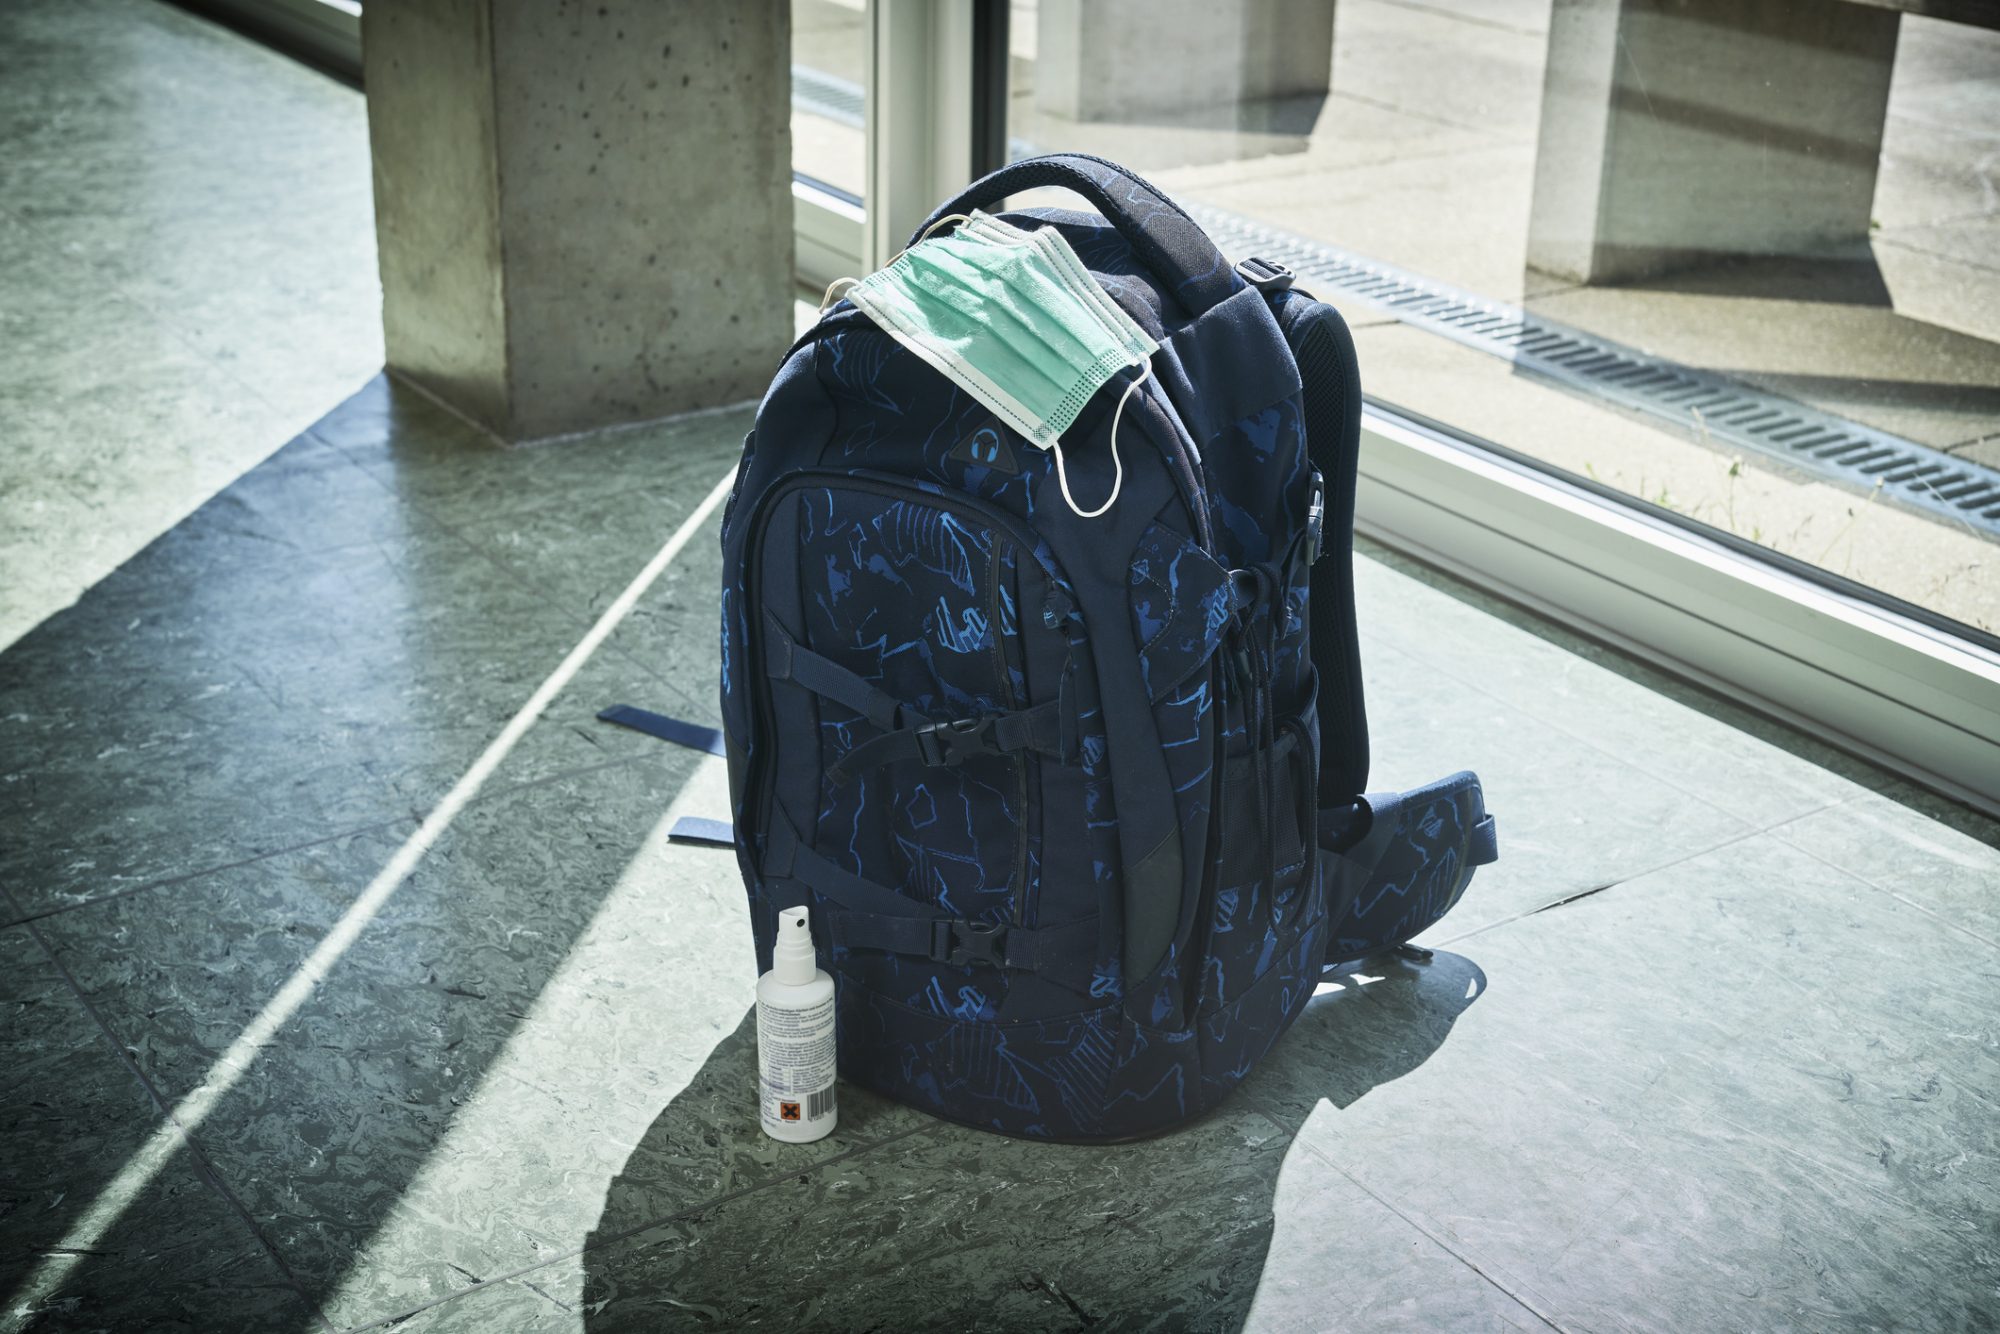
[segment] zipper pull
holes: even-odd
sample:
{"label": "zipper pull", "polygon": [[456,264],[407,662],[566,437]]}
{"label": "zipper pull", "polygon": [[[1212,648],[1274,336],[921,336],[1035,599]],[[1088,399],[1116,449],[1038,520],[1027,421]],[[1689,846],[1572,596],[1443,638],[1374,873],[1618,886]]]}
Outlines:
{"label": "zipper pull", "polygon": [[1308,548],[1307,553],[1307,566],[1316,564],[1323,551],[1323,533],[1325,506],[1325,490],[1322,476],[1316,468],[1312,473],[1310,496],[1307,515]]}

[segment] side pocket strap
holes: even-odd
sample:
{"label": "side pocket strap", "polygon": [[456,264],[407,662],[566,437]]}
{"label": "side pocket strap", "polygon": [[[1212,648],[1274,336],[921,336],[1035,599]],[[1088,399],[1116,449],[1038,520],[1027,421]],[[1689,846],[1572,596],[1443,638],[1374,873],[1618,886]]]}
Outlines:
{"label": "side pocket strap", "polygon": [[774,616],[767,616],[768,643],[766,650],[769,677],[774,680],[787,681],[836,702],[861,715],[883,731],[893,730],[912,718],[901,702],[856,674],[820,654],[797,643]]}
{"label": "side pocket strap", "polygon": [[1094,919],[1035,929],[954,918],[883,885],[844,870],[805,846],[788,822],[779,817],[772,822],[762,873],[773,879],[794,881],[836,909],[828,915],[829,940],[838,945],[921,957],[956,966],[975,964],[1044,974],[1068,986],[1081,979],[1086,985],[1093,969],[1097,942],[1097,924]]}

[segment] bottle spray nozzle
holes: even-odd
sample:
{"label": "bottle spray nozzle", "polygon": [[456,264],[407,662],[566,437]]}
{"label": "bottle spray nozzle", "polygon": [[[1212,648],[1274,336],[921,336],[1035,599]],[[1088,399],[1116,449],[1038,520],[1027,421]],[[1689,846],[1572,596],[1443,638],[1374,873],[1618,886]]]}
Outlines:
{"label": "bottle spray nozzle", "polygon": [[812,980],[817,967],[810,925],[809,909],[804,907],[781,910],[773,954],[773,969],[779,981],[788,985],[804,984]]}

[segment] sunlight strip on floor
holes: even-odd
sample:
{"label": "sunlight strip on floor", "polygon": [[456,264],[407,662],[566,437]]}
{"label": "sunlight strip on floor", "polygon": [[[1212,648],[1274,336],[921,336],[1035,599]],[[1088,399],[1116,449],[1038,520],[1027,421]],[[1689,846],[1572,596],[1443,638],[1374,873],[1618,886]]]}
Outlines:
{"label": "sunlight strip on floor", "polygon": [[[743,1023],[755,997],[748,907],[734,857],[717,849],[672,844],[668,835],[678,817],[729,810],[727,767],[720,758],[702,756],[540,988],[499,1049],[360,1248],[323,1308],[340,1329],[405,1313],[380,1308],[382,1276],[420,1255],[443,1256],[439,1220],[490,1218],[511,1224],[489,1235],[510,1237],[513,1250],[481,1243],[480,1278],[583,1251],[600,1226],[633,1223],[635,1185],[623,1179],[631,1155],[651,1136],[655,1150],[695,1142],[711,1109],[703,1099],[677,1109],[675,1102],[715,1056],[716,1046]],[[545,1294],[575,1307],[585,1302],[585,1266],[551,1264],[535,1281]],[[741,1088],[744,1124],[755,1127],[755,1067],[746,1060],[724,1082]],[[701,1160],[700,1151],[676,1148],[677,1171]],[[589,892],[603,891],[594,866]]]}
{"label": "sunlight strip on floor", "polygon": [[728,495],[736,477],[733,467],[686,519],[399,848],[306,959],[206,1073],[202,1083],[182,1099],[84,1211],[59,1243],[43,1253],[37,1266],[7,1302],[13,1314],[24,1319],[52,1295],[75,1262],[92,1251],[172,1157],[183,1135],[194,1131],[245,1074],[261,1051],[288,1023],[538,718],[621,622]]}

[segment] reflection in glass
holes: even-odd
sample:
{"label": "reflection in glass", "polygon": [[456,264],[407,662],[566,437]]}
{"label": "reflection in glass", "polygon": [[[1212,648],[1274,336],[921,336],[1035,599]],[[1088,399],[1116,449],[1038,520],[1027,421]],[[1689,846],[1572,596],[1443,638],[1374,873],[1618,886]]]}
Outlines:
{"label": "reflection in glass", "polygon": [[1323,272],[1301,283],[1340,305],[1353,323],[1370,393],[1987,631],[2000,631],[2000,103],[2000,33],[1843,0],[1760,3],[1630,0],[1227,0],[1171,5],[1172,22],[1141,0],[1028,0],[1013,6],[1009,152],[1085,150],[1126,162],[1190,204],[1235,255],[1269,250],[1273,228],[1302,241]]}
{"label": "reflection in glass", "polygon": [[795,0],[792,9],[792,104],[793,166],[796,173],[859,200],[865,190],[864,118],[865,110],[866,0]]}

